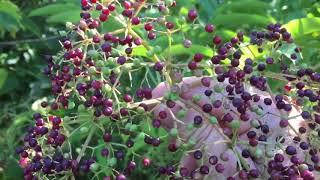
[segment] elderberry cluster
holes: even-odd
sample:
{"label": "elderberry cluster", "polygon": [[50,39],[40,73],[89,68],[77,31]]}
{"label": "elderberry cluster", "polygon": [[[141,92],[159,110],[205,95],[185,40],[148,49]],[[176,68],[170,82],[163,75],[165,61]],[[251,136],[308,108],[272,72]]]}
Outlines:
{"label": "elderberry cluster", "polygon": [[[68,24],[69,31],[67,36],[61,38],[60,42],[63,50],[55,55],[45,57],[47,65],[42,72],[51,79],[52,100],[41,103],[42,114],[34,113],[35,126],[28,129],[22,148],[17,148],[17,152],[20,156],[20,165],[24,170],[24,179],[41,179],[54,177],[65,178],[131,179],[144,178],[197,179],[201,178],[222,179],[316,179],[319,170],[320,126],[320,73],[299,64],[302,57],[302,49],[295,45],[290,33],[280,24],[270,24],[263,30],[253,32],[247,37],[244,32],[239,32],[232,38],[226,41],[215,32],[216,27],[212,24],[201,25],[196,9],[191,9],[180,20],[172,20],[169,12],[176,12],[177,2],[170,0],[131,0],[111,0],[107,1],[91,0],[81,0],[81,21],[77,24]],[[204,53],[196,47],[190,39],[178,38],[180,32],[183,36],[200,27],[210,38],[210,42],[202,48],[212,53]],[[183,54],[191,57],[175,55],[174,49],[183,48]],[[279,82],[280,90],[276,91],[271,84],[275,81]],[[158,16],[154,17],[151,12],[157,11]],[[294,51],[287,52],[288,47],[293,47]],[[167,43],[162,48],[160,41]]]}

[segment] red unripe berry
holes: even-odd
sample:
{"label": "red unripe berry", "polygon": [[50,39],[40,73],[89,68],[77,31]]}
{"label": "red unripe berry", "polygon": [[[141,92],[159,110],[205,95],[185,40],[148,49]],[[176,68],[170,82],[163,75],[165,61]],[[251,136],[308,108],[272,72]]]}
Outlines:
{"label": "red unripe berry", "polygon": [[81,0],[81,5],[83,6],[87,6],[88,5],[88,1],[86,0]]}
{"label": "red unripe berry", "polygon": [[151,160],[148,158],[144,158],[143,161],[143,165],[146,167],[150,165],[151,164]]}
{"label": "red unripe berry", "polygon": [[138,17],[134,17],[131,19],[131,23],[134,25],[138,25],[140,22],[140,18]]}
{"label": "red unripe berry", "polygon": [[148,39],[150,40],[154,40],[156,37],[156,33],[152,32],[149,32],[148,35]]}
{"label": "red unripe berry", "polygon": [[132,101],[132,97],[128,94],[126,94],[123,96],[123,100],[126,102],[131,102]]}
{"label": "red unripe berry", "polygon": [[215,36],[213,39],[213,43],[216,45],[220,44],[222,40],[220,36]]}
{"label": "red unripe berry", "polygon": [[193,59],[195,62],[199,62],[203,59],[203,55],[200,53],[198,53],[194,55]]}
{"label": "red unripe berry", "polygon": [[116,8],[116,6],[114,4],[110,4],[109,6],[108,4],[108,8],[110,11],[114,11]]}
{"label": "red unripe berry", "polygon": [[106,142],[110,142],[112,139],[112,134],[108,133],[105,133],[103,136],[104,141]]}
{"label": "red unripe berry", "polygon": [[173,29],[174,28],[174,24],[170,22],[167,22],[166,25],[167,29]]}
{"label": "red unripe berry", "polygon": [[198,16],[197,11],[195,9],[191,9],[190,11],[189,9],[188,16],[189,20],[194,21]]}
{"label": "red unripe berry", "polygon": [[111,14],[110,13],[109,9],[103,9],[102,12],[103,14],[107,15]]}
{"label": "red unripe berry", "polygon": [[101,11],[103,8],[103,6],[99,4],[98,5],[97,3],[96,8],[97,11]]}
{"label": "red unripe berry", "polygon": [[108,20],[108,15],[104,14],[100,14],[99,19],[101,22],[104,22]]}
{"label": "red unripe berry", "polygon": [[65,49],[71,49],[72,48],[72,44],[70,40],[67,40],[63,42],[63,45]]}
{"label": "red unripe berry", "polygon": [[137,46],[142,44],[142,40],[139,38],[135,39],[134,40],[134,44],[137,45]]}
{"label": "red unripe berry", "polygon": [[153,29],[153,25],[150,23],[146,23],[144,27],[146,31],[151,31]]}
{"label": "red unripe berry", "polygon": [[124,1],[123,6],[124,4],[125,9],[130,9],[132,6],[131,2],[127,1]]}
{"label": "red unripe berry", "polygon": [[213,32],[215,28],[214,25],[210,24],[207,24],[205,27],[205,31],[209,33],[212,33]]}
{"label": "red unripe berry", "polygon": [[197,63],[194,61],[192,61],[188,63],[188,68],[191,70],[195,70],[197,67]]}

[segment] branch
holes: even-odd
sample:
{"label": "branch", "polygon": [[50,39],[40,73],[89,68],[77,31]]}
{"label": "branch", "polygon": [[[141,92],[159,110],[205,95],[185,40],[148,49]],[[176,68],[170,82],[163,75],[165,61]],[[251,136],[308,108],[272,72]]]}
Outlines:
{"label": "branch", "polygon": [[40,42],[56,39],[61,36],[50,36],[52,37],[42,38],[27,39],[12,41],[6,41],[0,42],[0,46],[11,46],[23,43],[31,43]]}

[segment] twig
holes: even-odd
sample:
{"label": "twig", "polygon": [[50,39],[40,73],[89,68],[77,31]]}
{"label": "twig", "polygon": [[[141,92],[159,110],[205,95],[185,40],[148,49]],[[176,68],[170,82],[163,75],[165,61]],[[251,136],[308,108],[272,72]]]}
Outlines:
{"label": "twig", "polygon": [[90,143],[92,137],[95,131],[95,126],[92,126],[90,131],[88,135],[86,141],[85,139],[85,143],[84,143],[80,152],[76,160],[78,161],[76,162],[80,162],[81,158],[82,158],[84,153],[87,148],[89,143]]}
{"label": "twig", "polygon": [[19,44],[24,43],[32,43],[46,41],[56,39],[60,36],[50,36],[52,37],[42,38],[26,39],[22,40],[10,41],[6,41],[0,42],[0,46],[10,46]]}

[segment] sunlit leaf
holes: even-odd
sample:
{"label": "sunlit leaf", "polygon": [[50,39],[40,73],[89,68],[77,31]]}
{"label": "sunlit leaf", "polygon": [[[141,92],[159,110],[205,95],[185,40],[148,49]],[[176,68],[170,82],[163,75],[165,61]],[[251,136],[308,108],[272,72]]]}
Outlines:
{"label": "sunlit leaf", "polygon": [[320,32],[320,18],[316,17],[312,17],[314,18],[302,18],[293,20],[284,25],[285,28],[291,33],[294,38],[298,38],[300,36],[317,32]]}

